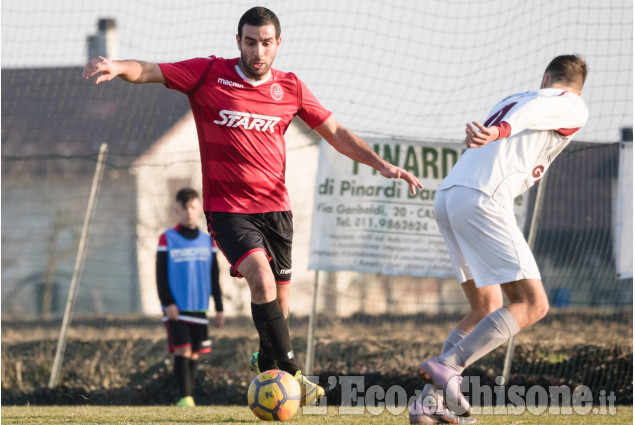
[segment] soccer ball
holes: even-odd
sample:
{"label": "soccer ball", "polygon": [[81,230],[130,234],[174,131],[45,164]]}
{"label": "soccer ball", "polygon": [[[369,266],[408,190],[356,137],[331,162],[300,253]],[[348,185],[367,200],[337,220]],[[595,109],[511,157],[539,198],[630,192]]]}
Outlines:
{"label": "soccer ball", "polygon": [[250,408],[255,415],[262,420],[269,421],[284,421],[293,417],[299,408],[301,396],[301,388],[295,377],[284,371],[273,369],[261,373],[252,380],[248,390],[248,403]]}

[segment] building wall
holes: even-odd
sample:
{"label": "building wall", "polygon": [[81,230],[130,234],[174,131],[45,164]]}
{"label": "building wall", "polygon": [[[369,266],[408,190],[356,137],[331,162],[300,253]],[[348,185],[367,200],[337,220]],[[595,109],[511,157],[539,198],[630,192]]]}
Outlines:
{"label": "building wall", "polygon": [[[2,314],[61,316],[65,306],[78,252],[77,251],[87,206],[93,174],[64,173],[64,161],[60,160],[58,172],[40,176],[25,172],[15,176],[3,175],[2,205]],[[125,313],[138,311],[138,303],[134,237],[134,180],[126,173],[106,168],[103,177],[95,212],[88,236],[87,250],[75,303],[75,313]],[[46,286],[50,289],[50,306],[43,311]]]}

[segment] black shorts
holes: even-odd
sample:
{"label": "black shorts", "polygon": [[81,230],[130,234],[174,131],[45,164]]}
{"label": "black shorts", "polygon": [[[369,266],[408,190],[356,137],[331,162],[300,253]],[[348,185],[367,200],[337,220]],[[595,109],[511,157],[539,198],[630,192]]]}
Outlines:
{"label": "black shorts", "polygon": [[290,211],[247,214],[220,212],[205,212],[209,229],[219,248],[231,265],[230,275],[240,277],[237,269],[241,262],[251,253],[257,250],[263,250],[269,259],[271,268],[277,284],[288,284],[291,279],[291,262],[293,230],[292,215]]}
{"label": "black shorts", "polygon": [[[164,316],[164,323],[166,327],[168,338],[168,349],[171,354],[175,349],[183,347],[190,346],[192,353],[198,353],[202,354],[211,352],[211,342],[208,336],[208,331],[207,318],[205,313],[180,312],[180,316],[185,316],[180,320],[167,320]],[[191,317],[193,321],[188,321],[187,317]]]}

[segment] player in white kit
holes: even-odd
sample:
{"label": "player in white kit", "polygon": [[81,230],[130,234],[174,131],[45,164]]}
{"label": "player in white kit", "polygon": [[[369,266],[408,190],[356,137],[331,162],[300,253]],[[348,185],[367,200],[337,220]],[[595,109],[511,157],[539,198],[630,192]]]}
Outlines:
{"label": "player in white kit", "polygon": [[[470,405],[460,391],[461,374],[465,368],[505,342],[513,335],[544,317],[549,309],[548,301],[534,257],[517,224],[513,211],[513,199],[535,184],[588,118],[588,109],[580,94],[587,75],[587,64],[578,55],[561,55],[552,60],[545,70],[540,89],[512,95],[505,98],[490,111],[483,125],[477,122],[466,125],[466,144],[468,148],[438,188],[435,199],[435,217],[446,242],[454,269],[472,309],[451,332],[443,347],[441,356],[426,360],[419,367],[418,373],[425,386],[420,397],[410,408],[410,423],[473,423]],[[503,291],[510,302],[503,306]]]}

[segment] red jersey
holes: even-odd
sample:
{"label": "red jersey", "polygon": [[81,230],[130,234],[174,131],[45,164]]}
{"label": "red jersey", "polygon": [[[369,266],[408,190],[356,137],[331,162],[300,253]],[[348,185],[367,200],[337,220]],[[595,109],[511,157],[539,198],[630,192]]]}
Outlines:
{"label": "red jersey", "polygon": [[290,210],[290,204],[285,182],[286,147],[283,136],[294,116],[298,115],[312,128],[324,123],[331,113],[321,105],[305,84],[292,73],[287,73],[272,69],[268,80],[256,83],[246,80],[239,73],[238,58],[228,59],[211,57],[197,58],[174,63],[159,64],[168,88],[177,90],[188,95],[197,129],[203,177],[203,206],[205,211],[244,213],[258,213]]}

